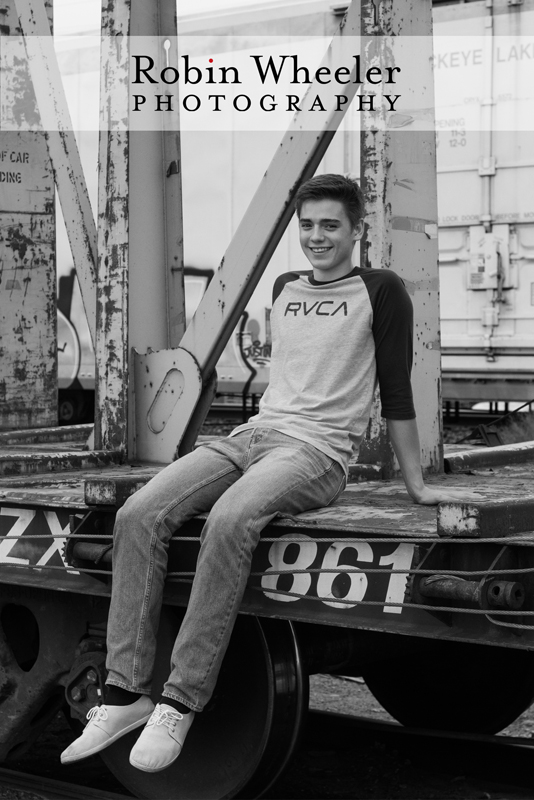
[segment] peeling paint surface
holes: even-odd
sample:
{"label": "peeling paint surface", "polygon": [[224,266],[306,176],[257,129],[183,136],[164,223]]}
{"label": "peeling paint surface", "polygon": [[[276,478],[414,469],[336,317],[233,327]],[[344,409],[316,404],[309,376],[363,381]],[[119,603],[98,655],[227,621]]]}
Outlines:
{"label": "peeling paint surface", "polygon": [[0,430],[37,427],[57,424],[57,371],[55,246],[54,187],[50,164],[43,135],[38,133],[3,132],[0,150],[8,157],[27,156],[26,163],[18,163],[13,170],[0,162],[0,169],[20,177],[20,183],[3,183],[0,198],[0,376]]}
{"label": "peeling paint surface", "polygon": [[41,0],[14,0],[19,17],[19,23],[24,33],[24,42],[31,86],[46,135],[49,155],[52,162],[60,201],[75,268],[78,276],[83,302],[93,343],[95,335],[96,230],[80,158],[56,57],[48,19]]}
{"label": "peeling paint surface", "polygon": [[111,451],[64,451],[58,452],[24,453],[0,454],[0,475],[11,476],[19,476],[57,472],[66,472],[77,469],[86,469],[92,466],[97,467],[117,463],[120,459],[120,453],[115,453]]}
{"label": "peeling paint surface", "polygon": [[[21,429],[57,424],[57,371],[54,188],[53,176],[44,133],[23,131],[28,121],[39,122],[39,117],[29,75],[17,16],[13,0],[7,0],[3,5],[3,24],[0,34],[0,127],[7,122],[11,130],[3,130],[0,141],[0,171],[2,175],[0,197],[0,430]],[[51,5],[48,1],[45,5],[51,20]]]}
{"label": "peeling paint surface", "polygon": [[465,536],[482,537],[505,536],[526,531],[534,531],[534,494],[528,495],[521,494],[521,496],[510,495],[503,499],[492,499],[482,504],[472,502],[443,504],[440,508],[438,514],[438,533],[443,536]]}
{"label": "peeling paint surface", "polygon": [[128,198],[129,135],[127,130],[114,130],[108,121],[128,118],[128,65],[126,41],[129,30],[130,4],[122,0],[110,1],[102,10],[103,47],[101,69],[101,97],[105,98],[101,109],[105,122],[100,138],[99,155],[98,220],[98,276],[96,318],[97,322],[96,343],[96,396],[95,447],[103,449],[120,450],[126,455],[128,439],[129,342],[128,337],[128,255],[129,233]]}
{"label": "peeling paint surface", "polygon": [[[362,116],[362,182],[366,203],[366,227],[361,247],[361,264],[367,267],[393,269],[405,281],[414,306],[414,362],[412,380],[424,471],[428,474],[442,471],[441,403],[439,341],[439,296],[437,239],[431,235],[437,222],[437,183],[434,135],[426,132],[406,129],[399,131],[388,127],[386,112],[363,111]],[[431,47],[431,3],[419,3],[415,11],[411,0],[362,0],[362,33],[365,37],[366,64],[395,64],[394,54],[388,42],[392,36],[420,36],[420,46],[429,48],[428,75],[418,75],[418,84],[411,89],[421,97],[425,97],[425,86],[432,86]],[[392,474],[398,467],[388,442],[385,421],[380,418],[378,402],[374,403],[369,433],[364,444],[364,458],[367,463],[382,462],[386,474]],[[433,106],[432,91],[427,91],[429,109]]]}

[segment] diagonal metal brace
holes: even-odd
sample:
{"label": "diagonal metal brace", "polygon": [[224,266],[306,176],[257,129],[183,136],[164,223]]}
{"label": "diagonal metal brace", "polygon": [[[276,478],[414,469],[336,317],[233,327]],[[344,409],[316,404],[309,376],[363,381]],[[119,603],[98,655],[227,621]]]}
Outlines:
{"label": "diagonal metal brace", "polygon": [[[321,66],[330,68],[347,67],[350,72],[349,81],[341,88],[333,83],[326,85],[313,81],[305,98],[311,98],[320,93],[324,106],[330,110],[325,116],[321,130],[317,130],[316,113],[305,110],[297,112],[282,140],[204,296],[177,349],[157,351],[135,356],[136,405],[136,458],[151,461],[170,462],[186,431],[203,386],[209,378],[231,334],[292,217],[294,197],[300,184],[314,174],[339,125],[358,87],[355,81],[354,37],[360,36],[360,4],[353,2],[338,32],[333,38]],[[177,358],[185,364],[196,365],[190,370],[192,383],[184,382],[180,389],[175,362]],[[151,414],[160,403],[168,411],[164,426],[156,432]],[[170,389],[173,380],[180,395],[175,402]],[[340,95],[346,97],[345,104],[335,101]],[[308,108],[311,104],[305,100],[302,108]]]}
{"label": "diagonal metal brace", "polygon": [[53,41],[43,0],[15,0],[15,6],[22,31],[34,90],[44,130],[71,249],[93,345],[95,341],[96,321],[96,267],[97,239],[96,228],[79,153],[75,138],[55,52]]}

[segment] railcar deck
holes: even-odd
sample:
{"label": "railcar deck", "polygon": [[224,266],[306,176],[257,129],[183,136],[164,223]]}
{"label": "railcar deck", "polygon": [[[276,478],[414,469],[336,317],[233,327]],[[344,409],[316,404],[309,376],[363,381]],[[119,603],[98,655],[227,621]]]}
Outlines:
{"label": "railcar deck", "polygon": [[[33,441],[27,432],[19,440],[0,433],[0,505],[65,508],[75,511],[88,510],[96,505],[115,506],[113,489],[116,485],[127,487],[127,494],[144,484],[160,470],[163,466],[138,463],[118,465],[116,454],[86,450],[84,435],[88,426],[76,426],[82,433],[69,441],[64,433],[60,442]],[[436,508],[417,505],[410,499],[401,478],[387,480],[367,480],[350,483],[339,499],[331,506],[273,520],[270,526],[321,531],[333,531],[347,535],[359,533],[404,537],[429,537],[438,533]],[[467,489],[480,495],[480,504],[499,500],[514,506],[531,496],[534,503],[534,442],[500,448],[473,448],[467,451],[456,446],[446,447],[446,463],[452,464],[451,471],[444,474],[429,476],[425,479],[428,484]]]}
{"label": "railcar deck", "polygon": [[[296,515],[276,517],[265,530],[254,556],[250,578],[241,608],[244,613],[421,636],[439,637],[534,648],[534,494],[534,442],[460,452],[458,447],[447,448],[446,473],[427,477],[427,484],[469,489],[478,499],[429,507],[412,502],[401,479],[352,482],[334,504]],[[116,463],[119,454],[85,450],[86,432],[80,431],[75,442],[48,443],[52,447],[29,451],[33,442],[5,441],[0,460],[0,528],[0,582],[106,597],[111,591],[111,550],[113,513],[124,500],[163,467],[157,465]],[[185,525],[171,541],[166,601],[172,605],[186,606],[195,569],[204,514]],[[520,611],[513,604],[490,613],[486,598],[490,581],[500,580],[502,591],[518,591],[525,601]],[[453,581],[452,595],[421,595],[422,579],[444,579]],[[455,595],[462,580],[472,594],[460,601]],[[70,532],[70,557],[64,549]]]}

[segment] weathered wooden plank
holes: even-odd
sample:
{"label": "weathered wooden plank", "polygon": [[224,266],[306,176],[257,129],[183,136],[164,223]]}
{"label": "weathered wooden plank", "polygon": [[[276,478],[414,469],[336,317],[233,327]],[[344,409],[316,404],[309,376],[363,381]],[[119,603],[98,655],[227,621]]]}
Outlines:
{"label": "weathered wooden plank", "polygon": [[443,503],[438,507],[437,524],[437,531],[440,536],[455,536],[480,538],[503,537],[520,532],[534,531],[534,494],[521,498],[513,498],[509,497],[481,502],[449,503]]}
{"label": "weathered wooden plank", "polygon": [[40,428],[25,430],[0,433],[0,447],[4,447],[8,445],[19,443],[27,445],[48,442],[78,441],[85,442],[93,427],[93,424],[79,424],[81,425],[64,426],[45,428]]}
{"label": "weathered wooden plank", "polygon": [[27,475],[42,473],[48,473],[52,471],[67,471],[75,469],[87,469],[91,467],[100,467],[120,463],[121,457],[120,452],[106,451],[62,451],[55,453],[50,452],[42,453],[23,453],[0,455],[0,475],[12,476]]}
{"label": "weathered wooden plank", "polygon": [[116,476],[112,478],[106,478],[106,476],[96,477],[85,481],[85,492],[84,499],[87,505],[108,505],[118,508],[122,506],[128,497],[129,497],[141,488],[158,472],[157,468],[150,471],[135,472],[135,474]]}
{"label": "weathered wooden plank", "polygon": [[534,441],[528,441],[519,443],[504,445],[488,448],[480,448],[476,450],[467,450],[447,455],[444,460],[445,471],[451,473],[469,470],[534,461]]}
{"label": "weathered wooden plank", "polygon": [[[364,531],[381,536],[398,537],[437,537],[436,508],[416,505],[409,497],[401,480],[375,481],[350,484],[335,504],[325,509],[317,509],[277,521],[276,526],[295,527],[307,531],[336,530],[346,536]],[[88,468],[68,472],[15,476],[0,476],[0,496],[11,499],[24,496],[24,505],[46,505],[48,497],[54,506],[61,505],[60,497],[66,497],[65,508],[76,497],[76,502],[86,507],[84,491],[93,497],[93,505],[106,505],[112,510],[113,495],[116,491],[113,484],[118,480],[121,485],[144,485],[161,467],[140,464],[136,466],[125,464],[119,466],[110,464],[107,468],[98,468],[91,464]],[[479,507],[492,508],[487,504],[498,499],[500,507],[516,505],[531,495],[534,476],[534,461],[523,465],[510,465],[492,470],[427,477],[427,484],[469,489],[480,493]],[[528,543],[533,540],[527,531],[521,539]]]}

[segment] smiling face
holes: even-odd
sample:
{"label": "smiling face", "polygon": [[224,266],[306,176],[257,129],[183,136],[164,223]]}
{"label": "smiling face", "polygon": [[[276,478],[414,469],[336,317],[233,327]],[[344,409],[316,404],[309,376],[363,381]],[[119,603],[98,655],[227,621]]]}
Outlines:
{"label": "smiling face", "polygon": [[314,278],[319,281],[331,281],[342,277],[352,270],[352,255],[355,243],[363,234],[363,221],[359,222],[356,227],[352,226],[342,201],[329,199],[307,200],[302,204],[299,221],[300,243],[303,251],[313,267]]}

